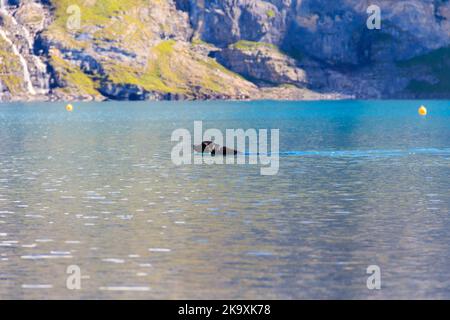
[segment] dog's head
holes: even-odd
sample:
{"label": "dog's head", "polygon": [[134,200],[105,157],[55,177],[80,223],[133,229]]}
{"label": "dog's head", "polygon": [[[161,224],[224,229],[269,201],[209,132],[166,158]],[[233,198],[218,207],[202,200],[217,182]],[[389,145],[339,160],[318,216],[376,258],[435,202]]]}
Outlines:
{"label": "dog's head", "polygon": [[201,145],[193,145],[193,147],[194,151],[198,152],[203,153],[206,147],[210,145],[213,142],[211,141],[203,141]]}

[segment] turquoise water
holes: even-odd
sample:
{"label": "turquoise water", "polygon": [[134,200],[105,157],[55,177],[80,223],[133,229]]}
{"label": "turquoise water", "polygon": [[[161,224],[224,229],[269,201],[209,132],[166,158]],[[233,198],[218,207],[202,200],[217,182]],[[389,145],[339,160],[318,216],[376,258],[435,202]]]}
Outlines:
{"label": "turquoise water", "polygon": [[[221,298],[286,299],[307,298],[450,298],[450,192],[450,101],[406,101],[268,102],[78,103],[72,113],[66,112],[63,103],[0,104],[0,298],[143,298]],[[195,120],[202,120],[204,128],[280,129],[279,173],[273,176],[261,176],[259,165],[173,165],[170,156],[174,143],[170,140],[172,132],[180,127],[192,130]],[[382,290],[367,290],[368,265],[380,265]],[[81,290],[68,290],[66,268],[76,264],[81,270]],[[420,104],[428,105],[429,115],[421,118],[416,112]]]}

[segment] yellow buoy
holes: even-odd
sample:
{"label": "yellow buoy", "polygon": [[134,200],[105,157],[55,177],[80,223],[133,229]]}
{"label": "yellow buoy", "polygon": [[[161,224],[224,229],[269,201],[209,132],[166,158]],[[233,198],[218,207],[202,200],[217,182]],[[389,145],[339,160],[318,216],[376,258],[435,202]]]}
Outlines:
{"label": "yellow buoy", "polygon": [[418,110],[419,115],[423,116],[427,115],[427,111],[426,107],[422,105]]}
{"label": "yellow buoy", "polygon": [[66,107],[66,109],[68,112],[72,112],[73,110],[73,106],[70,104],[69,103]]}

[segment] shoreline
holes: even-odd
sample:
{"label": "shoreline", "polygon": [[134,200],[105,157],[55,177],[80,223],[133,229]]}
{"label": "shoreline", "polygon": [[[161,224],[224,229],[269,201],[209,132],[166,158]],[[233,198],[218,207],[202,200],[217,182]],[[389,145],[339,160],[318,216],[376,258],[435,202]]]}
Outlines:
{"label": "shoreline", "polygon": [[286,101],[351,101],[355,100],[370,101],[376,101],[397,100],[401,101],[408,100],[450,100],[450,93],[436,94],[417,94],[409,93],[390,95],[376,94],[378,95],[372,95],[361,93],[352,93],[352,94],[333,92],[321,92],[313,91],[308,89],[296,88],[270,87],[272,88],[261,88],[252,96],[228,96],[219,94],[197,95],[184,95],[168,93],[150,92],[147,99],[125,99],[103,96],[99,96],[79,95],[81,96],[55,94],[27,96],[26,95],[8,96],[7,97],[0,95],[0,104],[5,103],[52,102],[68,102],[72,103],[87,102],[154,102],[171,101],[175,102],[192,101]]}
{"label": "shoreline", "polygon": [[56,94],[28,96],[12,96],[2,97],[0,94],[0,103],[7,102],[56,102],[60,101],[73,102],[93,102],[116,101],[259,101],[263,100],[284,101],[298,101],[337,100],[345,100],[343,99],[355,100],[357,96],[338,93],[321,93],[299,88],[292,89],[290,88],[268,88],[255,92],[255,95],[230,96],[218,94],[199,95],[183,95],[168,93],[154,93],[149,92],[148,98],[136,99],[125,99],[103,96],[88,96],[60,95]]}
{"label": "shoreline", "polygon": [[0,100],[0,105],[4,104],[25,103],[41,103],[45,102],[54,103],[115,103],[113,102],[122,103],[133,102],[137,103],[154,102],[170,102],[174,103],[183,102],[272,102],[309,102],[332,101],[392,101],[446,101],[450,100],[450,97],[434,98],[436,97],[396,97],[374,98],[363,98],[343,97],[341,98],[333,98],[295,99],[276,99],[270,98],[248,99],[200,99],[160,100],[124,100],[106,99],[102,100],[62,99],[48,100],[50,99],[28,99]]}

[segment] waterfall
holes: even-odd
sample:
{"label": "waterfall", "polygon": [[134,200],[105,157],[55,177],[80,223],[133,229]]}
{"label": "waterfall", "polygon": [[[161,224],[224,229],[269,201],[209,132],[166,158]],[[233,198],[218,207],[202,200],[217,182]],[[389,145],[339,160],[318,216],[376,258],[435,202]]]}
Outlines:
{"label": "waterfall", "polygon": [[9,13],[6,7],[6,0],[0,0],[0,13],[8,17],[10,20],[13,26],[19,29],[21,34],[26,42],[29,52],[30,57],[34,66],[36,70],[36,76],[38,83],[39,89],[37,90],[34,88],[29,69],[27,61],[24,57],[20,52],[18,48],[8,37],[5,31],[0,29],[0,34],[7,43],[11,45],[13,53],[18,56],[18,57],[23,69],[23,75],[24,81],[26,85],[28,93],[32,95],[41,94],[45,94],[47,91],[47,84],[45,78],[46,70],[46,66],[38,56],[34,55],[33,51],[34,41],[33,37],[25,26],[19,24],[13,15]]}
{"label": "waterfall", "polygon": [[6,9],[6,0],[0,0],[0,13],[7,15],[8,15],[8,13]]}
{"label": "waterfall", "polygon": [[[42,76],[42,74],[46,74],[46,66],[39,57],[33,54],[34,40],[29,31],[24,27],[26,26],[21,25],[20,27],[27,42],[31,57],[32,57],[35,66],[39,74],[37,75],[40,86],[40,88],[39,93],[44,94],[46,93],[45,87],[46,85],[45,80]],[[15,18],[13,16],[13,24],[18,25],[18,24]]]}
{"label": "waterfall", "polygon": [[27,86],[27,89],[30,94],[35,95],[36,93],[32,84],[30,75],[27,63],[25,59],[11,40],[9,39],[4,31],[0,29],[0,35],[7,43],[11,45],[13,53],[17,56],[18,56],[20,62],[23,68],[23,77],[25,82]]}

